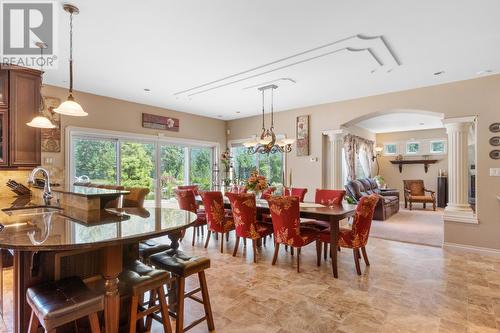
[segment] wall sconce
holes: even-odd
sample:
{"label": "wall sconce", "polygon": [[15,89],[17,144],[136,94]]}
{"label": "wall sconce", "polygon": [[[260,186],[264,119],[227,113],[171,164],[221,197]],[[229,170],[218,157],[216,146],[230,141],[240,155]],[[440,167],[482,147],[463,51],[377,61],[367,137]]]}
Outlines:
{"label": "wall sconce", "polygon": [[375,154],[372,158],[373,162],[374,161],[380,156],[381,156],[381,152],[383,151],[383,147],[379,146],[377,146],[373,149],[375,150]]}

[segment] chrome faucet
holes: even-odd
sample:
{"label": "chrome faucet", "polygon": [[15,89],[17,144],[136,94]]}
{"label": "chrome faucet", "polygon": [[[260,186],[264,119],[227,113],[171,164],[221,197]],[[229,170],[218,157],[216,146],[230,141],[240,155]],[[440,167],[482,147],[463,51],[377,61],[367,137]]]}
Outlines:
{"label": "chrome faucet", "polygon": [[41,172],[44,178],[45,183],[44,188],[44,192],[43,197],[46,202],[51,199],[53,198],[51,190],[49,172],[45,169],[41,167],[36,167],[38,168],[33,169],[28,179],[28,183],[30,184],[34,184],[35,182],[35,175],[39,172]]}

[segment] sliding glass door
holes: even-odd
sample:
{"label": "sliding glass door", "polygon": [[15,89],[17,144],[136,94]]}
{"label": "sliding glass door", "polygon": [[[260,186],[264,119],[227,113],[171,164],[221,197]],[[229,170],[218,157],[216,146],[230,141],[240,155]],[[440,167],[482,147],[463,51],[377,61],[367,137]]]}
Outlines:
{"label": "sliding glass door", "polygon": [[211,188],[212,176],[211,172],[212,168],[212,149],[208,148],[189,148],[189,159],[190,163],[189,168],[189,173],[190,183],[193,184],[198,185],[200,190],[210,190]]}
{"label": "sliding glass door", "polygon": [[121,185],[127,187],[139,187],[148,188],[150,191],[145,200],[145,205],[153,208],[156,204],[155,199],[157,174],[156,171],[156,145],[153,143],[148,143],[128,141],[120,141],[120,171],[119,176]]}
{"label": "sliding glass door", "polygon": [[71,147],[74,159],[72,177],[71,182],[75,182],[79,178],[83,180],[87,178],[93,183],[97,184],[114,185],[119,184],[118,175],[118,156],[117,149],[119,140],[84,137],[75,137],[72,141]]}
{"label": "sliding glass door", "polygon": [[212,186],[212,166],[217,146],[206,146],[191,144],[177,144],[154,138],[146,140],[142,137],[127,137],[121,136],[115,137],[86,133],[70,134],[70,171],[69,178],[70,185],[74,183],[78,177],[87,176],[92,183],[114,185],[118,184],[128,187],[143,187],[151,189],[145,201],[145,206],[177,207],[177,203],[173,200],[175,188],[180,185],[197,184],[201,190],[210,190]]}
{"label": "sliding glass door", "polygon": [[185,184],[185,152],[186,148],[181,146],[167,145],[161,145],[160,150],[160,172],[162,207],[168,204],[167,200],[174,198],[174,190],[177,186]]}

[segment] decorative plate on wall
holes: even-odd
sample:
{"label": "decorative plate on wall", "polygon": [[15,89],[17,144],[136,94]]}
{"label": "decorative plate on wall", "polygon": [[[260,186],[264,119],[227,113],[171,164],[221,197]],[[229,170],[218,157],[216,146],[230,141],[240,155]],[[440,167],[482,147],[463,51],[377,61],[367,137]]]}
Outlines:
{"label": "decorative plate on wall", "polygon": [[498,136],[497,136],[490,138],[489,142],[491,144],[489,145],[496,146],[500,146],[500,137]]}
{"label": "decorative plate on wall", "polygon": [[500,132],[500,123],[493,123],[489,126],[489,130],[494,133]]}
{"label": "decorative plate on wall", "polygon": [[489,155],[491,157],[489,158],[496,159],[500,159],[500,150],[492,150]]}

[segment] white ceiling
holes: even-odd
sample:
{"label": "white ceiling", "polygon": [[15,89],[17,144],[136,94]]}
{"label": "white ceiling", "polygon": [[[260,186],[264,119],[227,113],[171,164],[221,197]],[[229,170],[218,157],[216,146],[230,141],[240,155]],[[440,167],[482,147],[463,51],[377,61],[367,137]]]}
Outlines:
{"label": "white ceiling", "polygon": [[[322,0],[254,0],[250,1],[220,0],[150,0],[146,1],[92,0],[76,0],[81,13],[74,19],[75,89],[96,94],[192,113],[225,119],[232,119],[258,114],[261,107],[261,98],[255,87],[274,81],[280,86],[276,92],[275,103],[277,111],[478,77],[477,71],[492,69],[494,74],[500,67],[500,19],[500,0],[417,0],[344,1]],[[60,63],[58,69],[47,71],[46,83],[61,86],[67,86],[68,15],[61,10],[59,14]],[[384,36],[387,46],[381,38],[367,39],[359,38]],[[445,70],[444,74],[436,76],[432,73]]]}
{"label": "white ceiling", "polygon": [[442,116],[437,116],[432,114],[405,112],[394,112],[369,118],[356,123],[355,125],[375,133],[382,133],[406,131],[420,130],[442,128],[444,127],[442,123]]}

